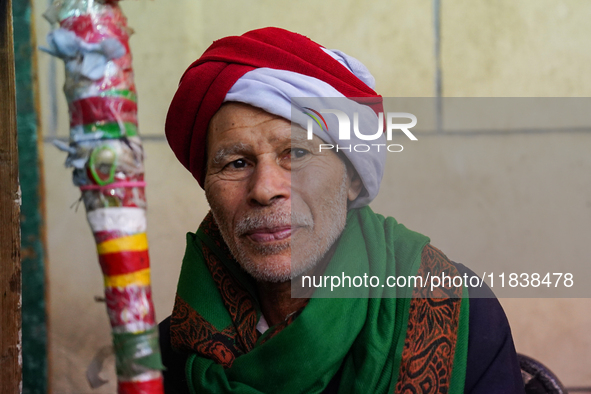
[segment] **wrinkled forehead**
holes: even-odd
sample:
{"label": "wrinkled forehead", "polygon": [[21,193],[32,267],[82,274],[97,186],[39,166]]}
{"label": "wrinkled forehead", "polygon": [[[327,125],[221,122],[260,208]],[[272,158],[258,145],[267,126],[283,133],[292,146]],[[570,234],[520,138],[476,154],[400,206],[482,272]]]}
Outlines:
{"label": "wrinkled forehead", "polygon": [[237,128],[245,128],[258,126],[273,120],[283,120],[288,123],[288,121],[276,115],[271,114],[262,109],[247,104],[236,102],[225,102],[214,115],[210,121],[208,129],[208,134],[232,129]]}
{"label": "wrinkled forehead", "polygon": [[291,126],[289,121],[281,117],[269,113],[259,108],[246,104],[234,102],[228,102],[221,106],[211,120],[208,126],[206,143],[207,163],[211,160],[216,160],[217,155],[236,153],[243,151],[255,151],[254,147],[261,144],[281,145],[283,149],[289,148],[291,139]]}

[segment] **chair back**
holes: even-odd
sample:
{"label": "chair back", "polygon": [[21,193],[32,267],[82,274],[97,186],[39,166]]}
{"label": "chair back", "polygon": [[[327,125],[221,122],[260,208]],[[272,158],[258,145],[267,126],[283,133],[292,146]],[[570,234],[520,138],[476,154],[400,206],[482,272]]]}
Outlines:
{"label": "chair back", "polygon": [[530,357],[521,354],[517,354],[518,361],[520,366],[525,387],[526,394],[567,394],[567,392],[557,376],[544,365],[538,361]]}

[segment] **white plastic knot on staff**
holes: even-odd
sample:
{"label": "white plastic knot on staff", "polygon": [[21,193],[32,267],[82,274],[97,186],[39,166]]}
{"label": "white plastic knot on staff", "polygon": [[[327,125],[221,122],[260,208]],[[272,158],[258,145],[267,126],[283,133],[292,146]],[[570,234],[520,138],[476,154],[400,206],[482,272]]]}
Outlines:
{"label": "white plastic knot on staff", "polygon": [[87,369],[86,374],[87,379],[90,385],[93,389],[97,388],[109,382],[108,380],[101,377],[101,373],[103,369],[103,365],[106,359],[114,355],[114,349],[112,345],[108,345],[103,347],[99,349],[93,358]]}
{"label": "white plastic knot on staff", "polygon": [[75,74],[80,74],[92,80],[99,80],[104,76],[106,64],[110,60],[119,58],[126,54],[126,50],[122,43],[114,38],[107,38],[98,43],[88,43],[71,31],[62,28],[58,28],[50,32],[46,37],[50,48],[40,47],[39,49],[64,60],[68,71]]}

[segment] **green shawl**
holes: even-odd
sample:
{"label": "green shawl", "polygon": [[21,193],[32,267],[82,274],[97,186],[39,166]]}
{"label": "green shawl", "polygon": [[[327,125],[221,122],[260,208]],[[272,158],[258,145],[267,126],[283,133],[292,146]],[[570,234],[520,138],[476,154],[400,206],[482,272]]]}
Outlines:
{"label": "green shawl", "polygon": [[[225,245],[210,212],[195,235],[189,232],[171,323],[171,344],[177,351],[189,353],[185,372],[191,393],[214,392],[243,393],[321,393],[337,372],[341,373],[339,393],[390,393],[394,392],[463,393],[466,364],[468,332],[468,301],[466,289],[445,289],[434,298],[429,298],[428,288],[401,289],[384,287],[362,298],[312,298],[304,308],[260,336],[255,327],[261,315],[254,281],[240,269]],[[388,275],[458,275],[457,270],[442,253],[430,245],[427,237],[409,230],[394,220],[376,214],[368,207],[349,211],[346,225],[327,270],[327,274],[339,261],[353,261],[358,272],[379,276],[383,284]]]}

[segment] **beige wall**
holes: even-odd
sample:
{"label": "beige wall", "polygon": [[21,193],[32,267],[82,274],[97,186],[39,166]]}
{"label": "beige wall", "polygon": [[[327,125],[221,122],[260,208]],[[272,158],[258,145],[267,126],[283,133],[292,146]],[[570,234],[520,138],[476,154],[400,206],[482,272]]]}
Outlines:
{"label": "beige wall", "polygon": [[[591,239],[591,155],[591,133],[563,133],[421,137],[421,154],[390,158],[384,190],[373,205],[376,211],[391,213],[410,228],[423,232],[452,259],[467,264],[482,258],[489,261],[556,258],[557,263],[574,259],[590,260],[585,247]],[[434,95],[433,16],[432,1],[302,1],[157,0],[122,2],[135,33],[131,41],[139,96],[140,131],[145,135],[162,137],[166,111],[182,71],[215,39],[271,24],[300,32],[329,48],[338,48],[362,60],[377,78],[377,91],[386,96],[428,97]],[[589,96],[591,92],[590,60],[591,4],[584,0],[489,1],[445,0],[441,13],[443,93],[449,96]],[[103,288],[93,242],[82,207],[76,211],[70,207],[80,195],[70,183],[70,172],[63,168],[64,155],[47,143],[45,147],[45,164],[49,255],[50,339],[52,358],[52,387],[56,393],[90,393],[83,374],[95,351],[110,342],[108,323],[103,304],[94,303],[93,296],[102,294]],[[161,320],[170,313],[187,230],[193,232],[208,209],[202,193],[190,175],[176,162],[164,139],[145,141],[149,208],[149,234],[156,313]],[[538,299],[503,299],[518,351],[536,357],[550,366],[567,385],[591,385],[591,312],[590,300]],[[49,56],[41,54],[39,64],[43,133],[50,138]],[[58,97],[58,136],[67,136],[67,110],[61,93]],[[42,43],[49,26],[40,17],[47,1],[36,0],[38,41]],[[61,90],[63,67],[58,63],[57,82]],[[92,392],[114,392],[112,384]],[[115,381],[111,368],[107,374]]]}

